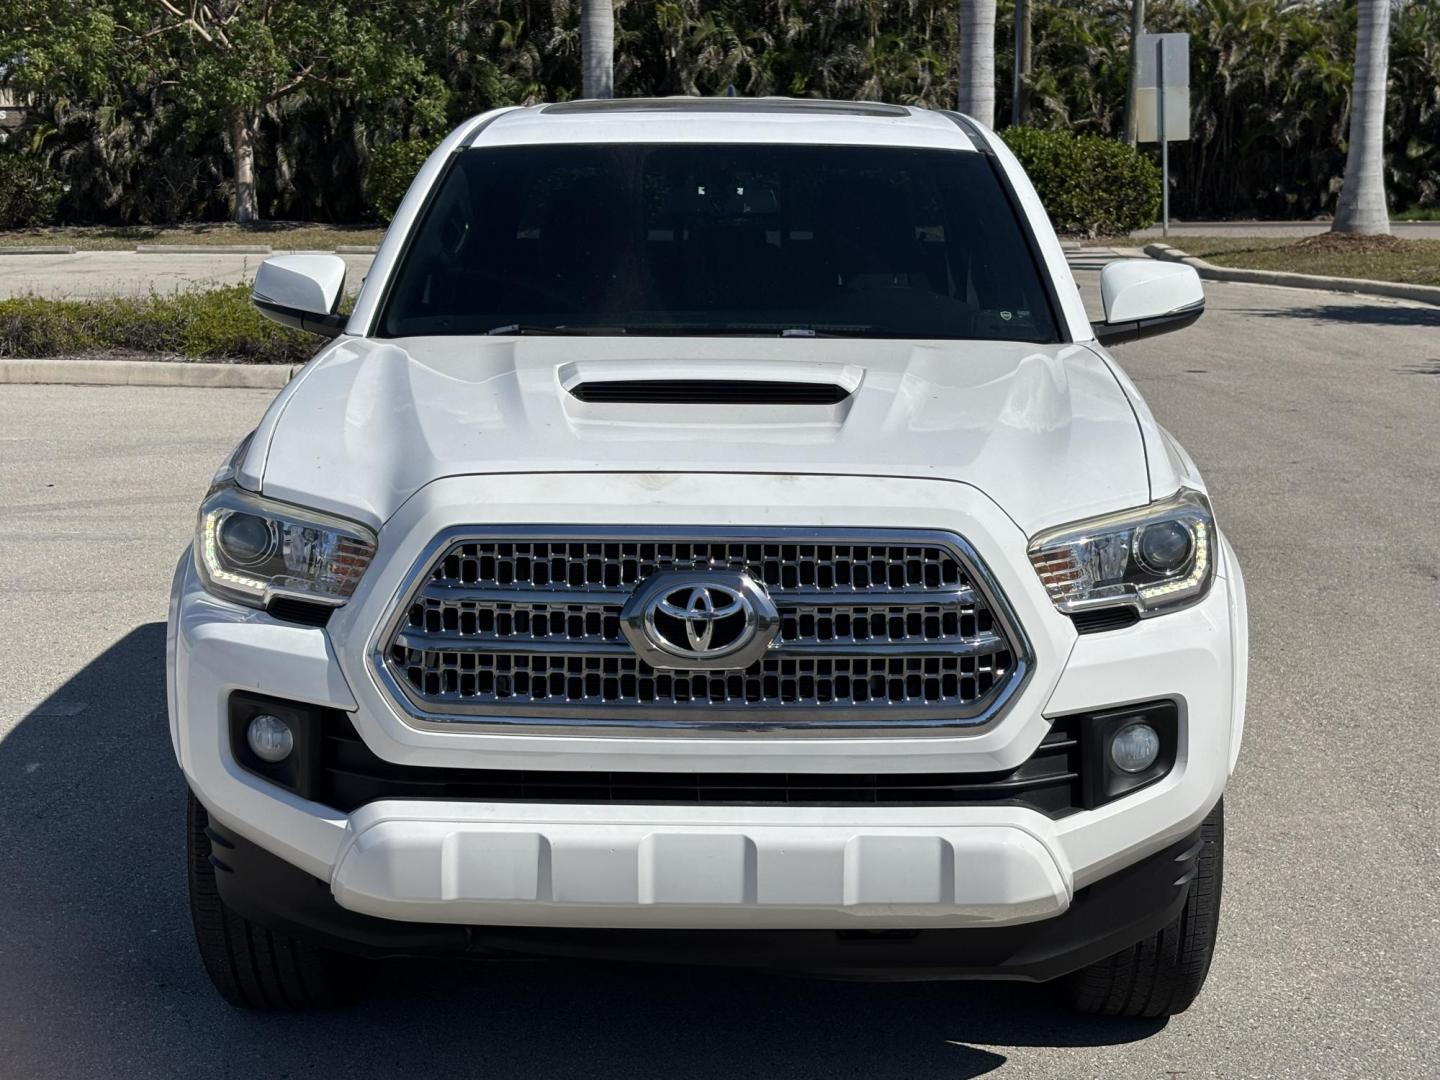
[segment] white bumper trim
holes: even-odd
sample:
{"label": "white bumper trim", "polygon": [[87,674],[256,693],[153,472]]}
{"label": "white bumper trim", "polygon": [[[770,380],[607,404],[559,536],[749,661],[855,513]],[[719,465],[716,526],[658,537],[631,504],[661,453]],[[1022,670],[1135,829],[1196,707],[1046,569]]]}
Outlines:
{"label": "white bumper trim", "polygon": [[657,824],[616,821],[504,821],[505,805],[376,803],[357,812],[331,882],[341,906],[363,914],[406,921],[492,925],[773,929],[902,926],[994,926],[1032,921],[1060,914],[1070,905],[1069,877],[1044,843],[1022,828],[1007,825],[907,826]]}

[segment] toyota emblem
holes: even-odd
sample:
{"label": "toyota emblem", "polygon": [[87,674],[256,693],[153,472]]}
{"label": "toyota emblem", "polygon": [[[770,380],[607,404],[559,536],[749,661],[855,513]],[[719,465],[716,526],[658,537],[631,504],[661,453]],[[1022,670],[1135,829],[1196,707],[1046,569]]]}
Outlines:
{"label": "toyota emblem", "polygon": [[652,576],[638,589],[622,611],[622,629],[640,658],[658,668],[744,668],[755,662],[769,649],[779,629],[779,616],[767,593],[747,573],[730,571],[692,572],[665,572]]}

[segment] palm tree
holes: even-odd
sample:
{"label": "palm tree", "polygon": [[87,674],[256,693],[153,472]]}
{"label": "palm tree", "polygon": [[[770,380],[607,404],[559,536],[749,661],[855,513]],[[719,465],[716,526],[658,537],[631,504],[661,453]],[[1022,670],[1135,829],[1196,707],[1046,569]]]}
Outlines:
{"label": "palm tree", "polygon": [[988,127],[993,125],[995,101],[995,75],[994,70],[996,9],[996,0],[961,0],[959,7],[959,74],[958,109]]}
{"label": "palm tree", "polygon": [[1341,193],[1332,227],[1332,232],[1374,235],[1391,233],[1384,187],[1384,129],[1388,56],[1390,0],[1361,0],[1358,8],[1359,20],[1351,106],[1349,143]]}
{"label": "palm tree", "polygon": [[582,79],[582,96],[586,98],[612,98],[613,93],[614,16],[612,0],[582,0],[581,7]]}

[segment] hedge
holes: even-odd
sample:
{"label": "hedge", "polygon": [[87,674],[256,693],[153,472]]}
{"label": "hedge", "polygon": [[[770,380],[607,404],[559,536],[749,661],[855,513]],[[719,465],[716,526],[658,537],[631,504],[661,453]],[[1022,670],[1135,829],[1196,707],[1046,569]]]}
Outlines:
{"label": "hedge", "polygon": [[1161,206],[1161,172],[1154,162],[1138,150],[1123,143],[1093,135],[1077,135],[1064,131],[1021,127],[1004,130],[1002,136],[1026,170],[1058,233],[1074,235],[1122,235],[1153,225]]}
{"label": "hedge", "polygon": [[61,181],[38,159],[8,152],[0,154],[0,228],[17,228],[55,224],[59,203],[64,191]]}
{"label": "hedge", "polygon": [[366,201],[373,213],[381,220],[387,223],[391,220],[410,184],[429,155],[438,144],[439,140],[416,139],[391,143],[376,149],[372,154],[365,182]]}
{"label": "hedge", "polygon": [[210,358],[256,363],[301,363],[314,353],[320,338],[267,321],[251,306],[249,286],[239,285],[220,289],[141,298],[119,298],[83,301],[28,297],[0,300],[0,357],[34,358],[122,350],[197,359]]}

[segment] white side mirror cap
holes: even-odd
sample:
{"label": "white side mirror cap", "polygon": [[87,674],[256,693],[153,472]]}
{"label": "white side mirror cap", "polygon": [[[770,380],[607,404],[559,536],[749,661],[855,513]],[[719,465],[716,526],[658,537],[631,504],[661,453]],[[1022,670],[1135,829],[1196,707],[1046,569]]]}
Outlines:
{"label": "white side mirror cap", "polygon": [[334,313],[344,284],[346,265],[340,256],[325,254],[295,254],[270,257],[260,264],[252,289],[252,302],[263,315],[281,324],[333,337],[342,331],[348,318]]}
{"label": "white side mirror cap", "polygon": [[1106,264],[1101,273],[1101,291],[1105,321],[1093,325],[1099,341],[1111,343],[1131,340],[1180,329],[1195,322],[1204,311],[1204,290],[1198,275],[1189,265],[1144,259],[1127,259]]}

